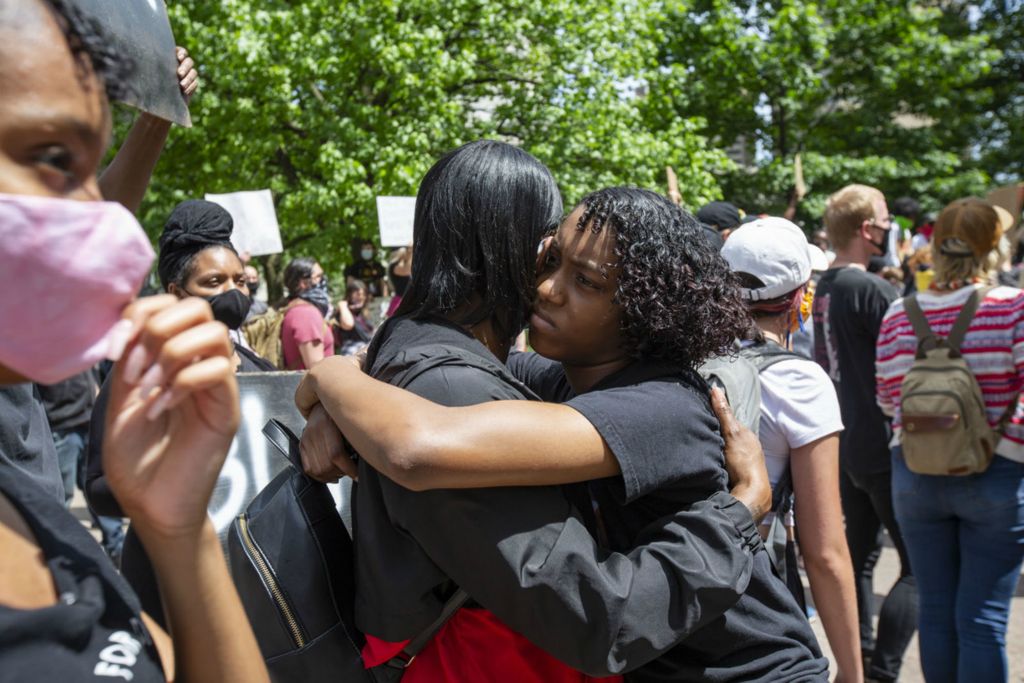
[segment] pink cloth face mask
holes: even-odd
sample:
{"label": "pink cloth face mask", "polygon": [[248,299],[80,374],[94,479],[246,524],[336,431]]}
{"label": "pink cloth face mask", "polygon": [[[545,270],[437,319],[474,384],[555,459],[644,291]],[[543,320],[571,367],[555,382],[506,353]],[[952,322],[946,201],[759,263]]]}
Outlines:
{"label": "pink cloth face mask", "polygon": [[75,375],[114,353],[119,354],[124,341],[111,339],[124,307],[134,299],[154,259],[154,251],[136,218],[121,204],[0,194],[0,364],[34,381],[48,385]]}

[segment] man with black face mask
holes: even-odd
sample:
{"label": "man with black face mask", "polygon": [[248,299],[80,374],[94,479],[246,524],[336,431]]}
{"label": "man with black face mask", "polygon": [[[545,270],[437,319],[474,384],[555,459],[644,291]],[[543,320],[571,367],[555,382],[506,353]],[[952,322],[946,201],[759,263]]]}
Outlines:
{"label": "man with black face mask", "polygon": [[[891,467],[890,454],[891,424],[878,407],[875,397],[875,349],[881,322],[891,302],[898,297],[898,291],[883,279],[866,271],[871,258],[887,254],[890,231],[897,227],[879,190],[861,185],[849,185],[829,197],[825,215],[826,230],[837,257],[818,283],[813,304],[815,359],[828,372],[836,387],[845,428],[840,437],[840,488],[848,543],[855,574],[862,649],[865,659],[865,675],[872,680],[889,681],[897,679],[902,659],[917,624],[917,591],[893,510],[890,480]],[[899,554],[901,566],[900,578],[888,593],[880,610],[877,641],[872,630],[873,571],[880,551],[880,529],[884,524]]]}

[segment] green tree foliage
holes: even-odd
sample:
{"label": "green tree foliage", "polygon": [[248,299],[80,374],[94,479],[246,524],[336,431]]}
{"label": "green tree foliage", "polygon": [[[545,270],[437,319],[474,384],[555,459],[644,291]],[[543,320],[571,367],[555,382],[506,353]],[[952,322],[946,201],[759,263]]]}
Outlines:
{"label": "green tree foliage", "polygon": [[972,156],[970,135],[984,106],[975,90],[989,76],[1001,54],[985,31],[950,31],[944,10],[924,3],[884,0],[740,0],[668,0],[654,26],[661,67],[652,83],[648,114],[653,125],[677,117],[701,117],[708,125],[702,129],[718,147],[739,146],[754,160],[750,168],[738,169],[721,179],[726,194],[751,210],[782,212],[793,189],[793,155],[801,153],[809,194],[799,214],[810,222],[820,217],[827,195],[849,181],[878,185],[891,197],[907,194],[918,197],[927,208],[938,208],[953,197],[986,191],[991,178]]}
{"label": "green tree foliage", "polygon": [[943,10],[944,21],[943,30],[954,36],[965,36],[981,33],[988,35],[992,44],[1002,52],[986,74],[972,85],[970,103],[974,105],[964,113],[969,121],[965,139],[969,140],[979,168],[989,169],[999,183],[1024,179],[1024,54],[1024,0],[985,0],[978,2],[963,0],[950,0],[938,4]]}
{"label": "green tree foliage", "polygon": [[[263,261],[270,284],[287,257],[314,254],[335,277],[351,256],[352,239],[376,236],[375,195],[414,194],[424,172],[442,153],[464,142],[488,136],[520,144],[551,167],[570,206],[586,192],[608,184],[629,183],[665,191],[664,166],[674,166],[687,207],[726,195],[748,209],[781,213],[792,193],[794,155],[800,152],[809,191],[798,216],[810,225],[821,216],[826,195],[850,181],[881,186],[890,197],[912,194],[933,210],[955,197],[986,192],[995,182],[1024,176],[1023,0],[554,0],[221,0],[176,0],[168,4],[176,38],[196,56],[204,84],[192,105],[194,129],[174,130],[143,208],[143,222],[154,236],[175,202],[206,193],[271,188],[275,198],[287,254]],[[733,164],[723,151],[746,151],[750,165]]]}
{"label": "green tree foliage", "polygon": [[[352,238],[376,235],[375,195],[414,195],[424,171],[445,151],[470,140],[488,136],[520,144],[551,167],[569,204],[602,185],[627,182],[664,190],[664,165],[673,164],[684,178],[683,191],[689,203],[699,203],[720,191],[711,170],[728,165],[724,154],[708,147],[698,122],[681,116],[655,129],[648,127],[630,82],[641,83],[656,51],[646,32],[647,3],[631,0],[580,2],[573,0],[355,0],[340,2],[329,0],[182,0],[168,4],[176,37],[197,59],[203,84],[192,106],[194,129],[173,132],[143,209],[143,223],[155,234],[176,202],[205,193],[267,188],[273,191],[288,257],[314,254],[334,274],[350,257]],[[284,262],[270,258],[268,282]]]}

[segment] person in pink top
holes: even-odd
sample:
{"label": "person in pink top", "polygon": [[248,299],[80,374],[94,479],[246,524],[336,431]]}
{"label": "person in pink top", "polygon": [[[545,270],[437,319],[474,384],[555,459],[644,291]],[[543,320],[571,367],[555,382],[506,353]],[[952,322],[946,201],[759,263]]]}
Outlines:
{"label": "person in pink top", "polygon": [[290,370],[306,370],[325,357],[334,354],[334,336],[326,320],[330,306],[328,284],[320,264],[310,258],[298,258],[291,261],[284,271],[284,283],[289,293],[289,297],[281,330],[282,351],[286,368]]}
{"label": "person in pink top", "polygon": [[[909,553],[920,596],[919,624],[921,663],[927,682],[1007,681],[1006,631],[1010,606],[1024,558],[1024,409],[1020,393],[1024,385],[1024,291],[1006,286],[992,287],[999,261],[1000,225],[996,210],[986,201],[971,198],[954,201],[942,211],[935,225],[932,240],[935,276],[929,288],[915,296],[933,333],[947,338],[962,307],[974,296],[982,297],[960,346],[960,353],[980,386],[989,424],[993,428],[1006,420],[991,463],[985,471],[962,476],[940,476],[911,472],[896,440],[892,452],[892,494],[895,513]],[[901,430],[901,383],[913,364],[918,343],[904,306],[905,298],[892,303],[882,322],[877,345],[877,401],[883,411],[893,416],[893,426],[898,435]]]}

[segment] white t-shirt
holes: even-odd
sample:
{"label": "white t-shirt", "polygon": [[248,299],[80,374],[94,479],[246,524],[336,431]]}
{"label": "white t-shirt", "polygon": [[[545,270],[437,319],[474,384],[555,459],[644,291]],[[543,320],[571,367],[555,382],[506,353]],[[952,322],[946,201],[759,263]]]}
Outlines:
{"label": "white t-shirt", "polygon": [[[759,437],[764,452],[770,481],[773,487],[779,482],[788,464],[791,450],[804,446],[843,429],[839,405],[834,385],[823,369],[815,362],[799,359],[789,359],[775,363],[760,373],[761,391],[762,396]],[[770,514],[761,524],[771,524]],[[792,520],[787,518],[787,524],[792,526]]]}

